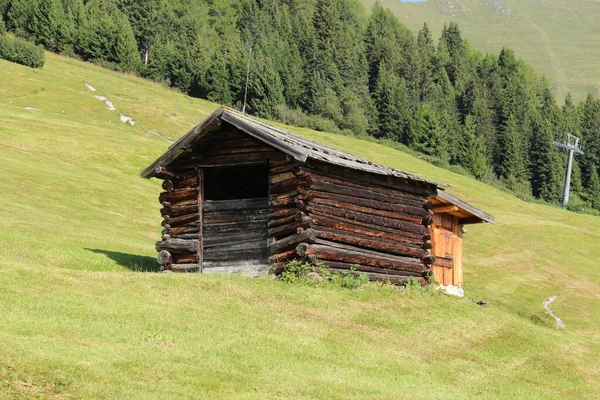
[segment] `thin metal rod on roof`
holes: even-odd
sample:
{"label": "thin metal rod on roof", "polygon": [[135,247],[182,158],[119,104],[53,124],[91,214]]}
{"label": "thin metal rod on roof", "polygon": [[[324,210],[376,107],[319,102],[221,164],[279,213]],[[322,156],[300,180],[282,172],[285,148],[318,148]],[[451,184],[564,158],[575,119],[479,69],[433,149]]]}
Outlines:
{"label": "thin metal rod on roof", "polygon": [[247,71],[246,82],[245,86],[244,101],[242,111],[242,113],[245,113],[247,97],[248,88],[249,74],[250,70],[250,66],[252,51],[252,47],[250,47],[249,50],[248,58]]}

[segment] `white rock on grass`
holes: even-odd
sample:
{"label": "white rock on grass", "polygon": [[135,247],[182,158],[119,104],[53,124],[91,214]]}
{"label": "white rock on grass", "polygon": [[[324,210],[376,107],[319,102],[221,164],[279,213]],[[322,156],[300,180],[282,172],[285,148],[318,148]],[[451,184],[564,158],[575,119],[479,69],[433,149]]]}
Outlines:
{"label": "white rock on grass", "polygon": [[85,83],[85,85],[90,91],[95,92],[96,92],[96,89],[88,83]]}

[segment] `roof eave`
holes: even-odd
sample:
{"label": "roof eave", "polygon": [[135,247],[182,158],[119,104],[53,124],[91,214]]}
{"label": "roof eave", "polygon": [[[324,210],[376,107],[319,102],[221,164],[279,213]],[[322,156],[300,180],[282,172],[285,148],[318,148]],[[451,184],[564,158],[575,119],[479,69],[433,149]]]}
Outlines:
{"label": "roof eave", "polygon": [[463,201],[441,189],[438,188],[437,193],[433,195],[439,198],[458,207],[462,210],[471,215],[473,217],[468,219],[463,224],[484,223],[495,224],[495,219],[492,215],[488,214],[481,210]]}

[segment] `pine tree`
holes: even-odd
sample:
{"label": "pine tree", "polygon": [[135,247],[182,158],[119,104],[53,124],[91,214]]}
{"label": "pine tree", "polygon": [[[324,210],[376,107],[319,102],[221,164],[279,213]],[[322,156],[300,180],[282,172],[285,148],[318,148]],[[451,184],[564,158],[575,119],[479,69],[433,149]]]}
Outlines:
{"label": "pine tree", "polygon": [[458,163],[474,175],[478,179],[482,179],[490,172],[490,168],[487,162],[485,144],[482,137],[477,137],[477,126],[472,115],[467,115],[464,125],[462,126],[460,139],[458,142]]}
{"label": "pine tree", "polygon": [[2,35],[6,33],[6,27],[2,14],[0,14],[0,35]]}
{"label": "pine tree", "polygon": [[119,7],[125,14],[128,18],[135,36],[136,42],[143,55],[144,64],[147,65],[149,60],[151,46],[159,32],[158,26],[160,17],[166,6],[163,0],[118,0]]}
{"label": "pine tree", "polygon": [[528,189],[528,178],[527,167],[525,161],[525,156],[524,139],[519,127],[516,117],[510,115],[506,124],[500,132],[498,143],[499,146],[498,175],[506,181],[511,189],[521,191],[526,193],[530,193],[530,189]]}
{"label": "pine tree", "polygon": [[447,149],[447,138],[438,118],[438,112],[430,104],[424,103],[419,106],[416,116],[411,125],[410,132],[410,143],[412,148],[425,154],[432,155],[444,160],[448,160]]}
{"label": "pine tree", "polygon": [[435,88],[434,74],[435,76],[434,63],[436,51],[432,36],[427,24],[425,22],[423,28],[419,31],[417,39],[417,46],[419,57],[416,67],[419,72],[419,89],[418,102],[427,102],[433,100]]}
{"label": "pine tree", "polygon": [[530,181],[533,195],[546,201],[556,203],[560,201],[561,197],[562,179],[564,174],[558,149],[553,143],[552,125],[548,119],[537,118],[534,122],[532,140],[530,145],[529,156]]}
{"label": "pine tree", "polygon": [[375,102],[378,113],[378,136],[387,138],[408,144],[408,130],[413,112],[413,108],[409,102],[406,87],[404,80],[396,75],[384,63],[380,65],[381,70],[378,75],[378,80],[375,93]]}
{"label": "pine tree", "polygon": [[248,99],[251,110],[258,115],[267,118],[278,118],[278,106],[285,103],[283,92],[284,88],[278,73],[274,68],[272,60],[264,55],[259,53],[257,56],[255,66],[249,88]]}
{"label": "pine tree", "polygon": [[58,0],[35,0],[31,7],[31,15],[28,24],[28,30],[31,34],[36,42],[43,45],[46,49],[53,50],[57,50],[58,46],[59,28],[65,18],[62,6]]}
{"label": "pine tree", "polygon": [[31,19],[31,3],[27,0],[12,0],[8,9],[6,23],[7,28],[19,36],[27,37],[29,34],[28,26]]}
{"label": "pine tree", "polygon": [[600,102],[593,95],[589,94],[584,102],[581,106],[581,127],[582,143],[585,153],[581,158],[581,165],[583,182],[585,186],[589,188],[592,172],[595,166],[600,165]]}
{"label": "pine tree", "polygon": [[121,18],[121,28],[117,38],[116,49],[116,58],[119,65],[119,69],[124,72],[138,72],[140,65],[140,58],[133,30],[126,17]]}
{"label": "pine tree", "polygon": [[600,210],[600,179],[598,175],[598,168],[593,164],[590,169],[590,174],[589,181],[586,193],[588,201],[591,207],[596,208],[594,209]]}

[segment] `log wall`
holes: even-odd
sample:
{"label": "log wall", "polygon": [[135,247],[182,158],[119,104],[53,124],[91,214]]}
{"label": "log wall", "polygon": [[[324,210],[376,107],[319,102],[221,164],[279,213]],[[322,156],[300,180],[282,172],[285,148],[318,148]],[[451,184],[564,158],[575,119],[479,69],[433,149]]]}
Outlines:
{"label": "log wall", "polygon": [[[353,269],[368,274],[371,280],[389,280],[400,285],[410,278],[416,278],[424,284],[435,259],[430,251],[432,247],[429,225],[433,222],[433,214],[430,210],[432,204],[427,201],[427,192],[417,185],[410,187],[410,182],[401,183],[411,191],[376,184],[373,176],[369,182],[356,180],[354,175],[348,174],[342,169],[315,165],[308,167],[303,165],[295,168],[295,175],[301,182],[295,204],[298,210],[293,220],[303,222],[295,235],[300,242],[296,247],[296,256],[315,263],[323,263],[332,271],[345,271]],[[271,261],[279,261],[281,257],[273,256]]]}

